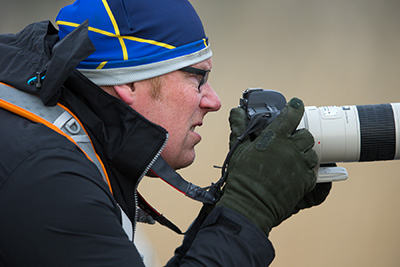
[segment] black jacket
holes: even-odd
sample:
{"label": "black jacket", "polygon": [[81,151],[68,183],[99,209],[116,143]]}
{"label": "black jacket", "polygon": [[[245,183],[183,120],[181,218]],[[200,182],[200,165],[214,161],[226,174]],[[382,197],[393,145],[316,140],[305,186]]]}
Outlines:
{"label": "black jacket", "polygon": [[[142,260],[133,243],[129,240],[121,226],[121,213],[118,204],[133,222],[135,221],[137,184],[166,141],[166,130],[150,122],[119,100],[107,94],[75,70],[76,65],[90,54],[94,49],[87,36],[87,25],[83,25],[63,40],[58,40],[57,32],[49,21],[31,24],[18,34],[0,34],[0,82],[7,84],[29,93],[36,94],[47,105],[53,105],[59,102],[65,105],[81,120],[89,134],[109,176],[113,191],[113,196],[94,164],[90,162],[76,145],[47,127],[0,108],[1,127],[0,136],[0,266],[143,266]],[[235,211],[225,208],[215,208],[202,224],[191,230],[167,266],[268,266],[274,256],[272,245],[264,234],[253,224]],[[27,82],[37,76],[33,82]]]}

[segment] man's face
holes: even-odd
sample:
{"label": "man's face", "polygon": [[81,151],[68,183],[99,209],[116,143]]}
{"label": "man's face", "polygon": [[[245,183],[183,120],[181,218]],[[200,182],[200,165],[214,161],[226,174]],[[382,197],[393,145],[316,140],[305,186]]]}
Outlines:
{"label": "man's face", "polygon": [[[194,130],[203,124],[204,116],[211,111],[216,111],[220,109],[221,105],[219,97],[208,83],[204,84],[198,91],[199,82],[202,76],[181,71],[175,71],[162,77],[161,94],[159,98],[155,99],[150,95],[151,87],[149,81],[142,81],[134,83],[134,87],[135,101],[131,106],[137,111],[151,121],[165,128],[169,133],[169,139],[162,153],[163,158],[175,169],[186,167],[194,161],[195,155],[194,146],[201,141],[201,136]],[[211,70],[213,62],[209,59],[191,66],[200,69],[207,70]]]}

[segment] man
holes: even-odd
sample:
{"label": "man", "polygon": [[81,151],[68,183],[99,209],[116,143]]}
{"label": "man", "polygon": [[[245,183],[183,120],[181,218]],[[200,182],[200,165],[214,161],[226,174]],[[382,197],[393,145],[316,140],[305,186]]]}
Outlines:
{"label": "man", "polygon": [[[118,266],[143,266],[143,262],[132,240],[138,216],[138,207],[137,185],[146,174],[155,173],[176,175],[169,170],[189,166],[195,158],[194,147],[202,139],[195,131],[202,123],[205,115],[220,108],[220,99],[206,80],[212,68],[211,51],[200,20],[189,2],[182,0],[138,0],[132,1],[80,0],[62,9],[57,18],[59,32],[48,22],[41,22],[30,25],[20,33],[0,36],[0,48],[2,56],[0,60],[0,115],[2,119],[0,165],[0,211],[3,218],[0,229],[0,264],[8,266],[90,266],[95,265]],[[230,116],[231,131],[230,146],[233,152],[226,171],[227,177],[223,195],[213,194],[197,188],[186,194],[207,203],[167,266],[268,266],[275,254],[267,236],[271,229],[301,209],[320,204],[327,196],[330,186],[315,186],[316,154],[312,151],[313,139],[307,130],[295,131],[303,113],[303,103],[297,99],[292,99],[284,111],[254,139],[244,133],[247,129],[247,117],[242,108],[233,109]]]}

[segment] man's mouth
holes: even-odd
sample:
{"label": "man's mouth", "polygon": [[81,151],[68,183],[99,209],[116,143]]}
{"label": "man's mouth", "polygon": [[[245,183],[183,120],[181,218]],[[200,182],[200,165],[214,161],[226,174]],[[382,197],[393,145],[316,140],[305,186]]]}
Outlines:
{"label": "man's mouth", "polygon": [[194,132],[196,127],[198,127],[202,126],[202,125],[201,121],[200,123],[195,124],[190,127],[190,131]]}

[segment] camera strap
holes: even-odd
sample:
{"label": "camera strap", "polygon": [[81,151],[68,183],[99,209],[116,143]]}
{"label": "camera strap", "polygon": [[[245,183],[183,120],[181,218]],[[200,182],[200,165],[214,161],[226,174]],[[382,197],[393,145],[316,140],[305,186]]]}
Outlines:
{"label": "camera strap", "polygon": [[166,163],[164,159],[160,156],[151,167],[150,172],[164,181],[180,192],[189,197],[200,202],[208,204],[212,204],[216,202],[216,200],[214,196],[204,188],[198,186],[187,181],[182,177],[171,167]]}
{"label": "camera strap", "polygon": [[[151,167],[149,171],[152,176],[156,176],[171,186],[178,191],[182,193],[186,196],[195,200],[201,202],[206,206],[211,206],[216,203],[217,199],[211,192],[212,190],[207,191],[208,188],[212,188],[214,185],[206,188],[202,188],[198,186],[187,181],[182,177],[160,156],[156,160]],[[137,191],[138,201],[138,207],[148,214],[156,221],[162,225],[167,227],[173,231],[179,234],[185,234],[178,227],[159,212],[145,200],[143,196]]]}

